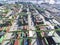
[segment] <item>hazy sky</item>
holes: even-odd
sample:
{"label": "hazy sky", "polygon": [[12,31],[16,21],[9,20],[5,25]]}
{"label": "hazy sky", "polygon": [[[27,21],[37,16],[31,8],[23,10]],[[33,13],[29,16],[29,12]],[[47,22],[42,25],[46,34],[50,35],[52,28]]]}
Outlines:
{"label": "hazy sky", "polygon": [[[45,2],[53,3],[58,2],[60,2],[60,0],[45,0]],[[19,1],[17,0],[0,0],[1,1]],[[28,0],[18,0],[21,1],[30,1]],[[29,0],[32,1],[38,1],[36,0]],[[44,0],[38,0],[39,2]]]}
{"label": "hazy sky", "polygon": [[[0,0],[0,1],[16,1],[16,0]],[[43,0],[38,0],[38,1],[43,1]],[[30,1],[34,1],[34,0],[30,0]],[[27,1],[27,0],[26,1]],[[29,0],[28,1],[29,1]],[[35,0],[36,1],[36,0]]]}

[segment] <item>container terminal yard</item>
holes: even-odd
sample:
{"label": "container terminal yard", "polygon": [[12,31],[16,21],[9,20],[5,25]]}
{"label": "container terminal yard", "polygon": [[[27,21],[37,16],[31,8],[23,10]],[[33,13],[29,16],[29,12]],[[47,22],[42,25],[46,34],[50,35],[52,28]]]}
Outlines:
{"label": "container terminal yard", "polygon": [[13,3],[1,3],[0,6],[0,45],[60,45],[60,9],[56,7],[58,5],[56,4],[42,3],[41,4],[28,2],[17,2]]}

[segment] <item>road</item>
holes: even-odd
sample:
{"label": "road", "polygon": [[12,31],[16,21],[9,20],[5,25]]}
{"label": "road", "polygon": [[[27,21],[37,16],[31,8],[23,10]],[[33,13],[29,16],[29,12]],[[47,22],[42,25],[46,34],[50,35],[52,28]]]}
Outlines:
{"label": "road", "polygon": [[[9,31],[13,31],[17,30],[17,27],[19,26],[16,25],[17,21],[16,19],[15,21],[11,27]],[[4,39],[11,39],[11,35],[14,33],[6,33],[5,36],[6,34],[6,38]],[[5,41],[1,44],[4,45],[8,42],[6,41]],[[17,17],[18,19],[18,16]]]}
{"label": "road", "polygon": [[[35,30],[34,24],[32,20],[31,13],[30,11],[29,13],[29,8],[27,9],[28,11],[28,19],[29,31],[30,29],[29,33],[29,37],[37,37],[36,32],[30,30]],[[31,45],[37,45],[37,40],[36,39],[32,39]]]}
{"label": "road", "polygon": [[[54,29],[54,25],[58,26],[57,25],[60,25],[60,21],[59,20],[60,18],[58,16],[51,15],[51,13],[50,12],[47,14],[49,17],[50,15],[54,17],[53,19],[49,19],[49,21],[46,22],[47,25],[49,25],[51,27],[51,29]],[[55,32],[52,31],[51,32],[50,31],[48,35],[50,35],[53,34],[55,36],[51,38],[54,40],[55,43],[60,43],[59,39],[60,40],[60,36]],[[52,25],[53,25],[53,26]],[[59,28],[60,28],[60,27]],[[52,32],[53,32],[53,33]],[[54,34],[53,34],[54,33]]]}
{"label": "road", "polygon": [[[16,21],[17,18],[18,19],[19,15],[16,17],[16,19],[15,18],[14,22],[9,31],[16,31],[18,26],[17,24],[18,20],[17,19]],[[6,38],[3,39],[11,39],[11,35],[14,33],[6,33],[5,36],[6,34]],[[21,12],[23,10],[21,8],[23,8],[22,5],[21,7],[18,13],[17,14]],[[9,41],[5,41],[1,44],[4,45]]]}
{"label": "road", "polygon": [[7,17],[11,14],[12,14],[13,11],[12,10],[8,12],[6,16]]}

